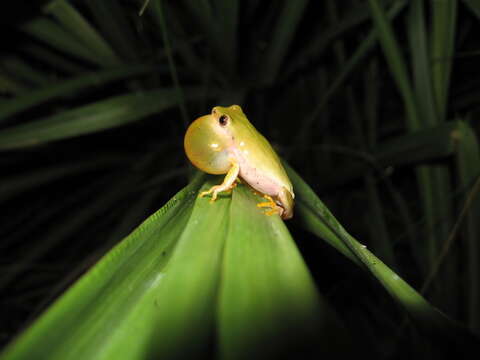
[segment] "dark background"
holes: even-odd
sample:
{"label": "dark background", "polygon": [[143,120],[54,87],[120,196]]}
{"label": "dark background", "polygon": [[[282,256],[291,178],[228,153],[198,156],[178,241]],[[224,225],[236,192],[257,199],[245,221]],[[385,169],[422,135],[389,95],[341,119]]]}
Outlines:
{"label": "dark background", "polygon": [[[367,1],[309,1],[286,5],[287,1],[240,1],[237,9],[229,9],[230,2],[211,2],[211,17],[186,1],[153,1],[142,16],[137,16],[142,3],[132,1],[103,2],[106,10],[111,6],[115,11],[103,13],[93,0],[70,2],[113,49],[118,63],[80,58],[63,49],[28,25],[41,18],[65,26],[43,2],[10,2],[0,11],[2,42],[0,53],[0,107],[76,77],[115,68],[142,65],[151,66],[151,70],[115,81],[98,83],[48,99],[0,120],[1,132],[115,96],[168,88],[180,95],[171,105],[149,116],[140,116],[127,124],[28,146],[20,142],[18,148],[1,146],[8,136],[0,135],[0,265],[3,273],[0,283],[0,344],[6,343],[114,245],[188,183],[192,170],[183,152],[183,135],[188,123],[217,105],[240,104],[251,121],[324,201],[342,224],[414,287],[420,290],[432,268],[432,258],[427,251],[429,237],[438,242],[433,260],[440,259],[442,246],[450,237],[454,238],[435,280],[439,285],[425,295],[434,305],[475,332],[479,331],[469,313],[470,289],[468,280],[479,276],[470,272],[468,264],[480,254],[469,255],[469,237],[461,230],[451,235],[469,195],[478,204],[473,185],[478,173],[473,156],[472,176],[466,180],[458,166],[461,157],[455,144],[456,121],[462,121],[473,135],[479,129],[476,119],[480,103],[478,55],[480,23],[468,1],[457,3],[453,53],[449,56],[452,66],[445,113],[434,125],[424,121],[420,136],[413,136],[395,76],[378,41],[348,70],[349,61],[374,28]],[[304,231],[295,218],[287,223],[320,289],[350,328],[374,354],[384,356],[391,349],[392,337],[404,315],[377,283],[325,243]],[[415,49],[409,42],[409,5],[405,5],[391,23],[412,84],[416,84]],[[420,165],[440,168],[446,183],[432,191],[442,194],[443,200],[429,209],[421,204],[426,187],[421,187],[415,174]],[[432,43],[432,2],[425,1],[424,16],[429,47]],[[407,356],[414,347],[410,332],[396,344]],[[414,89],[419,108],[423,103],[422,90]],[[397,1],[380,1],[389,10]],[[190,89],[197,89],[201,96],[190,96]],[[475,217],[478,205],[467,210]],[[345,71],[346,78],[333,88]],[[478,143],[473,137],[473,154]],[[71,66],[61,65],[53,56]],[[237,22],[230,24],[232,12]],[[51,55],[42,57],[42,49]]]}

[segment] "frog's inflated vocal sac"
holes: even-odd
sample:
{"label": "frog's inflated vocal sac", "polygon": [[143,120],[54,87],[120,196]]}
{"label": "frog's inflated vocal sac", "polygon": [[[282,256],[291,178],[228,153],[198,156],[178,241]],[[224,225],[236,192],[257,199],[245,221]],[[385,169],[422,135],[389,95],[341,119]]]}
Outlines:
{"label": "frog's inflated vocal sac", "polygon": [[268,141],[254,127],[238,105],[233,105],[229,107],[213,107],[211,114],[200,117],[193,122],[187,130],[184,141],[185,150],[188,158],[198,169],[211,174],[226,174],[223,182],[200,194],[201,197],[212,193],[212,201],[215,201],[219,192],[231,190],[235,185],[238,177],[264,196],[270,202],[262,202],[257,206],[270,208],[267,215],[278,213],[284,220],[293,217],[294,197],[293,187],[279,158]]}

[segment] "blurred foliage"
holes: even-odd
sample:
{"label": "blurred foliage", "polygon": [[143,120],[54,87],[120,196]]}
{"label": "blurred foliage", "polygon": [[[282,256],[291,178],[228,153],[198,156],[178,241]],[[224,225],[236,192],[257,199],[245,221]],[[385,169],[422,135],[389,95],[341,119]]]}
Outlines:
{"label": "blurred foliage", "polygon": [[[182,149],[184,129],[195,117],[207,113],[215,105],[240,104],[254,124],[321,198],[346,228],[385,263],[450,318],[467,327],[472,334],[480,334],[479,201],[478,195],[480,167],[476,117],[480,106],[480,76],[477,64],[480,5],[478,1],[413,1],[391,0],[345,1],[306,1],[165,0],[81,1],[55,0],[13,3],[1,14],[4,39],[0,53],[0,163],[3,169],[0,184],[0,245],[2,320],[0,341],[5,344],[88,268],[186,184],[190,170]],[[430,356],[443,354],[444,339],[439,334],[410,323],[387,294],[388,286],[355,266],[308,232],[318,233],[311,217],[299,204],[297,216],[287,224],[318,286],[362,351],[378,357]]]}

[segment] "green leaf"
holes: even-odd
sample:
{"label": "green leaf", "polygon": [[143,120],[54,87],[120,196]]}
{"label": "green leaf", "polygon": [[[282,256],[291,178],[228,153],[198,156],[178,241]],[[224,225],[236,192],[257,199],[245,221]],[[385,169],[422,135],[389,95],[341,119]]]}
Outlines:
{"label": "green leaf", "polygon": [[[114,97],[78,108],[66,111],[50,117],[5,129],[0,134],[0,150],[4,150],[38,145],[51,141],[63,139],[121,126],[130,123],[172,107],[178,103],[177,95],[175,89],[162,89],[143,93],[123,95]],[[193,98],[202,96],[201,92],[193,90],[186,95]]]}
{"label": "green leaf", "polygon": [[[364,183],[369,205],[366,211],[370,213],[368,217],[372,221],[368,221],[370,230],[375,235],[371,237],[371,242],[375,250],[384,260],[388,264],[393,268],[397,268],[396,262],[391,239],[385,222],[384,211],[382,211],[382,206],[373,171],[364,176]],[[363,151],[367,151],[367,140],[362,127],[362,119],[352,86],[346,86],[346,92],[348,107],[348,114],[349,122],[357,140],[355,145]],[[345,44],[341,39],[334,42],[334,50],[339,67],[343,67],[345,63]],[[338,12],[334,1],[330,0],[327,3],[327,11],[331,22],[335,24],[338,20]]]}
{"label": "green leaf", "polygon": [[450,84],[450,78],[453,60],[456,29],[457,7],[457,0],[444,0],[442,1],[432,1],[432,47],[431,51],[433,64],[432,64],[433,86],[440,120],[445,121],[447,116],[448,96]]}
{"label": "green leaf", "polygon": [[447,346],[458,345],[470,346],[478,350],[479,345],[478,339],[464,327],[450,319],[431,305],[416,291],[397,274],[389,268],[363,245],[356,240],[347,232],[313,191],[291,168],[287,166],[287,171],[295,189],[297,204],[297,215],[305,228],[324,240],[354,262],[375,277],[396,302],[404,308],[419,328],[446,341]]}
{"label": "green leaf", "polygon": [[465,272],[467,286],[469,290],[467,298],[467,303],[465,307],[468,312],[467,319],[469,326],[473,331],[480,332],[480,312],[478,306],[480,299],[480,248],[478,240],[480,235],[480,226],[478,220],[480,216],[480,197],[474,186],[480,175],[480,148],[477,137],[473,129],[464,121],[455,122],[457,127],[452,136],[456,146],[456,162],[459,184],[465,191],[462,201],[465,207],[468,205],[463,227],[463,235],[465,240],[466,246],[465,252],[462,258],[466,259]]}
{"label": "green leaf", "polygon": [[75,78],[66,80],[62,82],[25,93],[11,100],[0,107],[0,122],[13,115],[54,98],[72,94],[74,92],[88,87],[104,85],[112,81],[123,79],[151,71],[154,67],[143,65],[123,67],[116,69],[111,69],[99,72],[91,73],[85,73]]}
{"label": "green leaf", "polygon": [[391,72],[403,98],[404,103],[407,115],[407,125],[410,130],[420,129],[421,125],[414,96],[407,69],[407,67],[401,52],[400,47],[397,41],[390,21],[384,11],[378,0],[369,0],[370,7],[375,28],[378,37]]}
{"label": "green leaf", "polygon": [[[450,217],[451,205],[446,195],[450,193],[449,184],[449,175],[444,165],[435,167],[421,166],[416,169],[417,180],[421,196],[424,215],[426,219],[425,244],[425,261],[421,263],[424,273],[428,272],[438,255],[439,243],[445,239],[450,225],[446,222],[441,222],[441,219]],[[427,94],[418,95],[414,93],[405,60],[402,54],[400,45],[396,38],[392,24],[388,20],[378,0],[369,0],[373,20],[381,45],[392,75],[402,96],[405,108],[407,129],[412,133],[428,125],[422,118],[418,104],[419,99],[425,102],[421,106],[426,112],[430,112]],[[418,5],[411,10],[409,27],[412,28],[410,35],[411,42],[420,47],[419,54],[414,56],[414,67],[420,72],[425,70],[425,54],[421,54],[425,39],[421,35],[422,29],[421,9]],[[422,80],[417,80],[419,91],[428,91],[428,76],[424,75]],[[453,278],[449,276],[442,283],[445,293],[454,293],[456,289],[448,288],[448,285],[453,284]],[[435,116],[430,114],[428,118],[430,122],[434,122]],[[447,298],[437,294],[438,298]]]}
{"label": "green leaf", "polygon": [[408,164],[426,162],[454,154],[455,149],[452,137],[452,133],[456,128],[456,124],[448,122],[437,126],[395,137],[392,140],[381,143],[373,151],[380,167],[386,166]]}
{"label": "green leaf", "polygon": [[288,49],[294,37],[295,32],[301,21],[303,13],[308,3],[306,0],[298,0],[296,1],[284,1],[282,7],[280,14],[276,17],[276,21],[272,31],[272,37],[266,50],[265,54],[262,58],[262,62],[259,73],[263,82],[267,84],[270,84],[274,82],[282,64]]}
{"label": "green leaf", "polygon": [[238,51],[242,49],[236,49],[239,45],[238,37],[240,10],[240,0],[231,0],[227,1],[221,0],[216,0],[214,3],[215,13],[222,15],[217,17],[215,23],[217,35],[222,45],[223,54],[226,58],[227,68],[227,74],[234,74],[238,65],[241,63],[238,58]]}
{"label": "green leaf", "polygon": [[296,354],[312,350],[320,354],[330,353],[343,354],[350,351],[349,342],[333,313],[317,291],[305,265],[287,229],[278,216],[267,217],[255,204],[260,198],[240,184],[231,195],[223,193],[213,205],[207,198],[198,198],[197,192],[219,182],[219,177],[211,177],[205,184],[205,175],[197,174],[193,181],[112,250],[96,265],[81,278],[28,329],[6,348],[0,359],[29,359],[33,353],[36,359],[70,359],[211,358],[208,351],[211,342],[219,341],[220,358],[244,358],[257,357],[263,354]]}
{"label": "green leaf", "polygon": [[[0,359],[28,359],[33,352],[37,359],[74,359],[83,358],[112,359],[133,359],[147,353],[155,343],[152,336],[158,336],[155,327],[159,316],[157,304],[164,297],[159,291],[159,286],[163,284],[164,269],[171,256],[172,247],[176,244],[190,216],[196,191],[200,185],[200,177],[178,194],[161,209],[144,222],[139,228],[112,250],[92,269],[86,274],[68,291],[20,337],[5,350]],[[192,261],[199,261],[199,254],[191,254]],[[195,311],[186,311],[185,316],[191,316]],[[168,329],[170,324],[159,322]],[[168,307],[162,311],[168,314]],[[210,252],[204,252],[208,258]],[[192,274],[204,275],[200,272]]]}
{"label": "green leaf", "polygon": [[478,0],[463,0],[463,3],[465,3],[472,13],[473,14],[478,18],[480,19],[480,1]]}
{"label": "green leaf", "polygon": [[48,64],[57,71],[62,72],[68,74],[78,74],[84,72],[85,68],[66,57],[54,51],[50,49],[42,44],[34,43],[27,43],[21,47],[21,51],[32,57],[32,60],[40,61],[42,63]]}
{"label": "green leaf", "polygon": [[96,21],[96,23],[101,30],[106,39],[110,40],[111,44],[122,58],[129,60],[137,60],[140,56],[141,52],[140,47],[142,45],[135,33],[135,30],[128,18],[130,14],[122,10],[124,10],[118,2],[114,1],[103,1],[89,0],[85,3],[90,9]]}
{"label": "green leaf", "polygon": [[178,100],[178,104],[180,109],[184,128],[187,128],[189,121],[189,117],[186,106],[185,99],[182,88],[180,84],[175,61],[174,60],[169,38],[169,33],[165,19],[163,5],[161,0],[157,0],[152,4],[152,8],[161,30],[162,37],[169,66],[171,76],[177,96]]}
{"label": "green leaf", "polygon": [[410,3],[407,27],[409,39],[411,58],[412,56],[413,79],[415,91],[418,101],[418,108],[425,126],[433,126],[438,123],[437,110],[433,91],[431,65],[431,61],[426,30],[424,10],[424,1],[414,1]]}
{"label": "green leaf", "polygon": [[[215,1],[199,0],[194,2],[190,1],[184,1],[184,6],[191,17],[193,22],[197,24],[202,33],[207,38],[208,50],[213,57],[216,65],[213,70],[223,74],[219,76],[234,77],[238,60],[237,58],[238,44],[237,28],[239,13],[239,0],[221,1]],[[163,0],[157,0],[158,4]]]}
{"label": "green leaf", "polygon": [[23,192],[31,189],[62,178],[84,172],[89,171],[103,167],[107,168],[115,165],[119,166],[122,162],[118,159],[114,159],[105,157],[97,157],[93,162],[91,158],[86,161],[82,161],[57,164],[51,167],[45,167],[20,174],[16,173],[13,175],[5,175],[2,180],[2,185],[0,189],[0,201],[5,201]]}
{"label": "green leaf", "polygon": [[386,167],[408,165],[433,161],[451,156],[455,153],[455,145],[451,135],[457,127],[453,122],[448,122],[438,126],[395,137],[390,140],[382,142],[376,146],[369,152],[362,152],[357,149],[325,145],[322,149],[352,157],[355,160],[350,164],[342,168],[338,168],[331,176],[325,175],[324,182],[325,186],[332,186],[347,183],[367,173],[371,170],[376,170],[379,174],[383,174]]}
{"label": "green leaf", "polygon": [[316,36],[309,41],[303,48],[293,54],[294,58],[289,62],[286,72],[280,75],[286,78],[289,76],[301,67],[306,59],[316,59],[320,57],[328,47],[336,38],[340,38],[342,34],[347,32],[356,26],[369,19],[369,14],[367,5],[363,3],[358,4],[351,4],[354,6],[344,9],[348,12],[341,17],[335,24],[332,24],[322,32],[322,36]]}
{"label": "green leaf", "polygon": [[[296,248],[284,223],[278,216],[268,218],[260,211],[255,211],[258,200],[235,189],[230,210],[230,222],[224,254],[219,303],[218,330],[220,337],[220,350],[221,358],[231,359],[272,358],[282,358],[287,350],[294,349],[297,354],[320,353],[324,354],[335,353],[338,357],[342,352],[339,346],[343,343],[347,346],[348,340],[340,328],[337,320],[328,306],[318,295],[300,254]],[[278,338],[284,339],[280,345]]]}
{"label": "green leaf", "polygon": [[89,48],[83,44],[79,43],[75,37],[66,31],[59,25],[49,18],[42,17],[38,17],[20,26],[20,29],[35,38],[61,52],[97,65],[102,65],[102,59],[96,57],[96,54]]}
{"label": "green leaf", "polygon": [[45,8],[46,14],[50,14],[71,34],[82,44],[86,47],[90,49],[100,63],[105,66],[119,65],[121,62],[110,46],[102,37],[84,18],[70,3],[64,0],[52,0]]}
{"label": "green leaf", "polygon": [[17,57],[11,56],[3,56],[0,61],[0,65],[7,73],[32,87],[44,86],[48,84],[51,79],[48,78],[45,73],[39,71],[21,59]]}
{"label": "green leaf", "polygon": [[[439,92],[446,92],[448,88],[450,73],[451,58],[453,54],[453,40],[455,29],[454,22],[450,24],[445,24],[455,18],[455,11],[451,1],[448,6],[449,1],[432,2],[433,10],[433,27],[431,36],[432,46],[432,55],[427,45],[427,38],[423,2],[417,1],[411,3],[408,21],[408,30],[414,74],[415,91],[420,119],[423,119],[423,126],[430,127],[445,121],[445,112],[448,96],[440,95]],[[452,205],[449,194],[451,193],[449,168],[441,164],[427,167],[420,167],[417,171],[419,178],[419,183],[424,203],[424,211],[426,219],[427,249],[427,267],[431,269],[436,260],[440,246],[447,240],[449,232],[452,227],[451,217]],[[448,265],[443,269],[443,273],[439,280],[441,284],[437,289],[449,294],[459,293],[459,289],[455,286],[456,268],[455,257],[450,255]],[[448,311],[453,313],[456,307],[454,297],[450,297],[448,304],[441,303],[442,307]],[[441,294],[435,294],[434,298],[441,298],[444,303],[448,297]],[[419,247],[415,242],[412,247]],[[418,249],[413,251],[418,253]]]}
{"label": "green leaf", "polygon": [[[308,146],[312,127],[316,120],[320,115],[325,105],[329,102],[332,97],[341,87],[347,78],[366,55],[374,46],[378,40],[375,31],[372,31],[360,44],[356,49],[354,53],[345,64],[316,105],[309,116],[304,120],[303,120],[300,128],[293,142],[295,144],[302,144],[302,146],[296,145],[294,149],[295,151],[299,151]],[[388,20],[393,18],[402,10],[405,5],[405,1],[397,1],[389,11],[387,16]]]}

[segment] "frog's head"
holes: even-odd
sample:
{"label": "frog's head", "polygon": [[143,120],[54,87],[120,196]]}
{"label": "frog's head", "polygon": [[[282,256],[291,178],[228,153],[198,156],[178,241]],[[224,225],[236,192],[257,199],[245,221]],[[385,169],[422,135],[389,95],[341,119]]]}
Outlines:
{"label": "frog's head", "polygon": [[213,174],[222,174],[228,172],[231,166],[228,156],[228,149],[235,145],[235,134],[239,124],[246,118],[240,106],[236,105],[228,107],[215,106],[210,114],[200,117],[190,124],[185,135],[184,142],[184,146],[186,154],[189,159],[196,167],[205,172]]}

